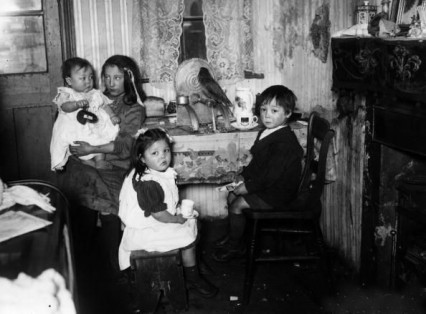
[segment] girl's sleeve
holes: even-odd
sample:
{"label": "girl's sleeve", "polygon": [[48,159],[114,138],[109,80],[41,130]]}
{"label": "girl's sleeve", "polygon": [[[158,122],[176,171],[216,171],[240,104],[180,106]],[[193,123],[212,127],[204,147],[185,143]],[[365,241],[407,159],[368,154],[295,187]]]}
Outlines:
{"label": "girl's sleeve", "polygon": [[140,128],[142,124],[145,117],[145,112],[143,107],[139,105],[134,105],[126,112],[125,112],[123,116],[120,116],[121,120],[119,133],[114,141],[114,154],[120,158],[125,159],[129,157],[134,139],[133,137]]}
{"label": "girl's sleeve", "polygon": [[163,211],[167,209],[167,204],[164,202],[165,198],[164,192],[162,188],[158,182],[152,181],[140,181],[135,184],[135,189],[137,193],[138,202],[140,207],[144,212],[144,217],[149,217],[153,213],[159,212]]}

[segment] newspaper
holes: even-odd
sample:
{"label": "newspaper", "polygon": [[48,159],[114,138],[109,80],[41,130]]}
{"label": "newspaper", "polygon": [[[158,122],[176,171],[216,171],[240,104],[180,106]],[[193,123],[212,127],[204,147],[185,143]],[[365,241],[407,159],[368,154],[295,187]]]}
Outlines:
{"label": "newspaper", "polygon": [[21,211],[8,211],[0,215],[0,243],[23,234],[25,234],[35,230],[43,228],[51,224],[52,222],[46,220]]}

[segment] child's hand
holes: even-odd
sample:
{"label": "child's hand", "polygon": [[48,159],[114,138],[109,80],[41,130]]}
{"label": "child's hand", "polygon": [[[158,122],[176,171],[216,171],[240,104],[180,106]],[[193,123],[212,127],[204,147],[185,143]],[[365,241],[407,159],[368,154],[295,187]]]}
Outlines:
{"label": "child's hand", "polygon": [[234,190],[233,193],[237,195],[243,195],[248,194],[248,192],[246,188],[245,183],[240,183],[242,184],[237,185]]}
{"label": "child's hand", "polygon": [[89,104],[88,100],[84,99],[82,100],[76,101],[76,104],[77,108],[83,108],[83,109],[88,107],[89,105]]}
{"label": "child's hand", "polygon": [[69,145],[69,149],[71,154],[79,157],[82,156],[84,156],[92,153],[92,147],[89,143],[82,141],[76,141],[72,144],[75,144],[75,146],[73,145]]}
{"label": "child's hand", "polygon": [[240,175],[237,175],[234,180],[234,182],[238,184],[238,183],[243,182],[244,182],[244,177]]}
{"label": "child's hand", "polygon": [[118,116],[114,115],[115,116],[111,116],[111,122],[115,125],[120,123],[121,121],[121,120]]}

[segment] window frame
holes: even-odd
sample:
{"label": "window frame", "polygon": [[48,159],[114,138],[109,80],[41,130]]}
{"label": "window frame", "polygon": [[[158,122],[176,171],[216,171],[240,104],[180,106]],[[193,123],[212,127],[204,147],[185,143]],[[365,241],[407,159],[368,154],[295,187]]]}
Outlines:
{"label": "window frame", "polygon": [[[42,0],[39,0],[40,9],[19,9],[11,11],[0,11],[0,21],[4,18],[20,18],[37,17],[41,18],[41,22],[36,24],[41,26],[41,33],[40,31],[41,38],[37,37],[36,39],[42,39],[43,45],[44,46],[41,51],[45,62],[40,70],[32,70],[28,71],[17,69],[4,73],[0,73],[0,76],[5,76],[14,75],[48,73],[49,71],[48,61],[47,44],[45,26],[45,17],[44,4]],[[23,64],[21,65],[30,66],[34,65],[38,66],[41,64],[34,64],[34,55],[30,53],[29,55],[31,63]],[[5,58],[6,59],[0,58],[0,62],[7,60],[5,63],[11,60],[13,62],[14,58],[9,57],[7,54]],[[24,32],[20,33],[18,32],[13,34],[14,37],[21,35],[22,36],[26,33]],[[24,49],[28,48],[24,43]],[[18,55],[15,59],[21,59]],[[22,24],[25,24],[25,20],[23,20]],[[38,22],[38,19],[35,21]],[[12,52],[9,54],[12,55]]]}

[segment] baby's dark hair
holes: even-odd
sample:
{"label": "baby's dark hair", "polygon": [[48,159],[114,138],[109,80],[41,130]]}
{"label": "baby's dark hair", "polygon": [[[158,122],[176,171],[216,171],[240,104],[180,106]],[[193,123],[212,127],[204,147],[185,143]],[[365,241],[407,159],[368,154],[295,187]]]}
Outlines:
{"label": "baby's dark hair", "polygon": [[[137,97],[136,93],[138,93],[140,98],[142,102],[146,100],[146,95],[142,88],[141,83],[141,76],[140,71],[135,61],[131,58],[127,56],[121,55],[113,55],[105,61],[102,67],[101,76],[104,77],[106,67],[117,66],[119,70],[123,72],[124,76],[124,88],[125,94],[123,99],[125,104],[130,105],[137,103]],[[128,70],[130,70],[133,74],[134,79],[136,88],[136,92],[132,82]]]}
{"label": "baby's dark hair", "polygon": [[156,142],[160,140],[165,140],[169,147],[172,148],[172,142],[170,136],[163,130],[159,128],[155,128],[151,129],[147,129],[144,133],[139,135],[134,143],[132,149],[130,167],[127,174],[129,174],[133,168],[135,171],[134,178],[137,176],[142,176],[145,172],[147,168],[146,164],[141,161],[141,158],[144,154],[147,149]]}
{"label": "baby's dark hair", "polygon": [[67,86],[66,78],[71,76],[71,72],[74,70],[78,70],[82,68],[86,69],[87,68],[91,68],[93,73],[93,80],[94,88],[96,88],[96,82],[95,73],[94,69],[92,65],[88,60],[78,57],[74,57],[67,59],[63,64],[61,68],[62,70],[62,76],[64,83],[65,86]]}
{"label": "baby's dark hair", "polygon": [[285,114],[293,113],[296,105],[297,98],[293,92],[293,91],[286,87],[282,85],[273,85],[264,90],[260,95],[256,101],[255,114],[258,115],[260,114],[260,107],[264,104],[270,103],[274,99],[276,99],[276,104],[284,108]]}

